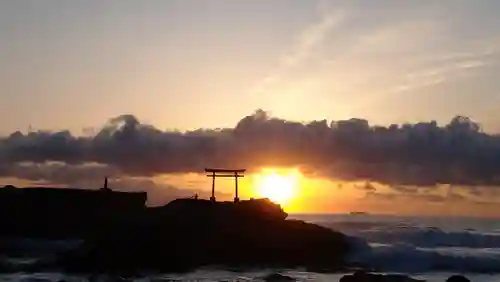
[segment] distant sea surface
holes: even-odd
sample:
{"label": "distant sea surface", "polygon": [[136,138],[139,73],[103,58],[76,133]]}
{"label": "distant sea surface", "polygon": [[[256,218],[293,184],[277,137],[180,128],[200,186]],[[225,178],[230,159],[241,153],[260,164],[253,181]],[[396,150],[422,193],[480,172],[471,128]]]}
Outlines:
{"label": "distant sea surface", "polygon": [[[500,220],[477,218],[451,217],[415,217],[385,216],[357,214],[355,215],[290,215],[290,218],[300,219],[340,231],[351,236],[354,245],[359,246],[349,259],[354,262],[359,262],[376,268],[387,273],[403,273],[430,281],[445,281],[451,274],[463,274],[473,281],[500,281]],[[165,275],[141,278],[135,281],[149,281],[153,278],[157,281],[172,279],[184,281],[262,281],[261,276],[277,272],[294,277],[299,281],[338,281],[343,274],[324,274],[293,270],[274,269],[238,272],[213,269],[205,269],[190,273],[179,275]],[[29,277],[46,278],[50,281],[57,281],[61,279],[68,281],[87,281],[87,277],[68,276],[60,273],[47,273],[27,274],[19,273],[0,276],[0,281],[22,281]],[[37,242],[28,242],[40,250],[40,244],[51,244],[57,247],[61,247],[61,243]],[[369,247],[363,243],[368,242]]]}

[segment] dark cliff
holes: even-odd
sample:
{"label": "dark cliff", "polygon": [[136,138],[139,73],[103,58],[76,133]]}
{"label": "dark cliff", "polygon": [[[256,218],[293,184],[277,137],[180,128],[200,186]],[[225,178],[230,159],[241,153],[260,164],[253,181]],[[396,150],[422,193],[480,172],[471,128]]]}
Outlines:
{"label": "dark cliff", "polygon": [[90,272],[103,271],[113,271],[120,272],[146,269],[162,271],[180,271],[208,265],[282,267],[304,266],[331,270],[345,267],[344,258],[349,250],[347,239],[343,234],[305,222],[286,219],[288,214],[277,205],[266,199],[261,199],[233,202],[214,202],[206,200],[184,199],[175,200],[162,207],[151,208],[145,207],[146,193],[126,193],[114,192],[107,189],[94,190],[34,188],[0,188],[0,217],[4,227],[0,231],[2,236],[12,236],[54,238],[82,238],[85,242],[81,247],[57,255],[57,259],[49,264],[41,265],[36,267],[62,268],[66,271]]}
{"label": "dark cliff", "polygon": [[129,193],[112,191],[108,189],[91,190],[81,189],[35,187],[17,188],[10,185],[0,189],[0,221],[2,225],[0,236],[42,237],[47,238],[62,239],[70,237],[81,237],[93,232],[96,225],[106,224],[109,220],[119,217],[127,217],[142,213],[144,211],[148,193],[140,192]]}

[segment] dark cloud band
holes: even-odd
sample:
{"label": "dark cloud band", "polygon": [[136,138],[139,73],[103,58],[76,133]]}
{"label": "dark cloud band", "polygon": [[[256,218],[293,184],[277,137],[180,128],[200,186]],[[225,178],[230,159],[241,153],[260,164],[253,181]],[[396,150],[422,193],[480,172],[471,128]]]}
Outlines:
{"label": "dark cloud band", "polygon": [[304,172],[337,179],[374,181],[392,185],[426,185],[443,184],[466,185],[500,185],[500,136],[481,132],[479,125],[465,117],[456,117],[446,126],[438,126],[436,122],[424,122],[413,124],[383,126],[370,126],[367,120],[357,119],[329,122],[325,120],[300,123],[271,117],[264,111],[258,110],[254,114],[241,119],[234,128],[213,130],[203,129],[186,132],[163,131],[142,123],[133,115],[124,115],[110,120],[98,133],[91,137],[77,137],[67,131],[57,132],[32,132],[28,134],[17,132],[0,140],[0,174],[7,176],[18,176],[30,178],[26,171],[20,168],[19,163],[27,162],[37,164],[55,161],[75,166],[90,163],[100,163],[102,169],[130,176],[149,176],[168,173],[200,172],[207,166],[240,167],[255,169],[265,166],[287,166],[300,167]]}

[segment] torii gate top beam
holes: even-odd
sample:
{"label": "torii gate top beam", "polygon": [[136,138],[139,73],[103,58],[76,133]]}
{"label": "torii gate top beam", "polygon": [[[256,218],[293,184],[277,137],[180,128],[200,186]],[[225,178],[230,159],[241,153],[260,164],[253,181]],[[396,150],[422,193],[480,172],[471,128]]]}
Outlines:
{"label": "torii gate top beam", "polygon": [[205,172],[214,173],[243,173],[247,170],[245,169],[223,169],[209,168],[205,168]]}

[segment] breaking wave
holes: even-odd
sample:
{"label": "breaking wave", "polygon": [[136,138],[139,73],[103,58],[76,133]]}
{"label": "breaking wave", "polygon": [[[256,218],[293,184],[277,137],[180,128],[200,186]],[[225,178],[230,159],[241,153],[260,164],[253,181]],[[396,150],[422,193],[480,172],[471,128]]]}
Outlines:
{"label": "breaking wave", "polygon": [[398,223],[378,222],[325,222],[320,224],[342,232],[349,235],[354,249],[349,260],[357,264],[361,264],[379,271],[388,272],[420,273],[425,272],[447,271],[465,273],[500,273],[500,233],[498,229],[464,228],[460,230],[444,230],[444,228],[399,222]]}
{"label": "breaking wave", "polygon": [[437,249],[421,248],[405,244],[371,244],[369,248],[357,248],[349,259],[354,263],[365,265],[378,271],[389,272],[400,272],[411,273],[437,271],[447,271],[477,273],[500,273],[500,252],[493,250],[483,250],[464,248],[456,248],[452,250],[442,249]]}
{"label": "breaking wave", "polygon": [[435,227],[425,228],[407,227],[409,228],[404,228],[388,230],[369,230],[359,231],[356,235],[366,239],[367,241],[375,243],[393,243],[406,244],[424,248],[445,247],[487,248],[500,248],[500,234],[496,233],[483,233],[475,231],[466,230],[459,232],[447,232]]}

